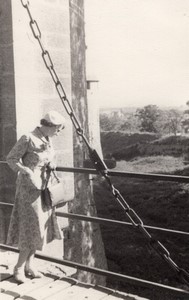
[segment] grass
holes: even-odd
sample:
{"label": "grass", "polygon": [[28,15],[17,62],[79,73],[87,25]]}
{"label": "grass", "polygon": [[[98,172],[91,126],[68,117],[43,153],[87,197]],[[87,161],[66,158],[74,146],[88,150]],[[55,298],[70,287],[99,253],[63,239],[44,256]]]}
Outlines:
{"label": "grass", "polygon": [[159,156],[154,156],[142,157],[136,158],[130,161],[118,161],[117,163],[116,170],[123,171],[132,172],[149,173],[170,174],[174,173],[177,171],[181,171],[185,169],[186,169],[186,167],[183,161],[182,157],[177,157],[167,156],[169,155],[164,156],[158,155]]}
{"label": "grass", "polygon": [[110,156],[114,157],[117,161],[122,160],[129,161],[138,157],[151,156],[158,156],[160,155],[176,157],[181,157],[183,154],[188,156],[189,150],[189,140],[188,136],[168,136],[160,138],[157,135],[153,134],[142,133],[128,134],[124,132],[101,132],[101,139],[104,157]]}
{"label": "grass", "polygon": [[[189,217],[189,185],[171,182],[153,181],[138,179],[113,178],[112,181],[115,186],[121,193],[126,200],[128,205],[133,209],[143,221],[145,225],[168,228],[178,230],[188,231]],[[101,226],[102,233],[108,264],[110,270],[152,281],[167,284],[178,287],[182,287],[182,283],[178,279],[172,269],[153,251],[148,251],[149,247],[143,235],[133,227],[127,227],[119,226],[113,227]],[[123,171],[131,172],[173,174],[177,173],[187,175],[188,171],[181,158],[176,158],[169,156],[151,156],[147,157],[140,157],[128,162],[119,161],[116,168]],[[94,192],[98,215],[101,217],[129,221],[123,210],[107,188],[107,183],[96,177],[94,188]],[[170,253],[172,259],[181,267],[185,269],[189,269],[189,237],[177,236],[179,235],[150,231],[153,237],[163,243]],[[121,282],[119,287],[124,290],[125,286]],[[114,285],[113,281],[108,283]]]}

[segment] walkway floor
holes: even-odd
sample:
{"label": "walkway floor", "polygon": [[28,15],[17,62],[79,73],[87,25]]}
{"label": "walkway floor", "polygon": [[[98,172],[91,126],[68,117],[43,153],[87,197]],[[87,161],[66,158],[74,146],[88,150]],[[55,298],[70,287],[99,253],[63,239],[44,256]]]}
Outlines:
{"label": "walkway floor", "polygon": [[13,267],[17,259],[18,254],[16,253],[5,251],[0,251],[0,300],[53,300],[101,300],[99,299],[108,300],[114,300],[118,299],[129,300],[148,300],[143,298],[129,294],[123,293],[100,286],[96,286],[82,283],[71,277],[75,273],[75,269],[68,267],[37,259],[36,260],[36,264],[39,270],[43,273],[43,277],[39,279],[28,279],[27,283],[19,284],[14,280],[12,275]]}

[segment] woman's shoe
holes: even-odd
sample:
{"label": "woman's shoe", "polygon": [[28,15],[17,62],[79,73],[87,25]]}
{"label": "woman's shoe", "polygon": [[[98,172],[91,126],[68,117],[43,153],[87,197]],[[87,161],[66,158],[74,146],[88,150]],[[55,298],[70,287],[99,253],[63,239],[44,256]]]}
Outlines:
{"label": "woman's shoe", "polygon": [[13,274],[14,277],[16,281],[20,283],[24,283],[25,282],[29,280],[25,277],[24,269],[23,267],[21,268],[14,267]]}
{"label": "woman's shoe", "polygon": [[28,276],[30,276],[34,278],[42,278],[43,276],[39,271],[33,268],[29,267],[25,267],[25,274]]}

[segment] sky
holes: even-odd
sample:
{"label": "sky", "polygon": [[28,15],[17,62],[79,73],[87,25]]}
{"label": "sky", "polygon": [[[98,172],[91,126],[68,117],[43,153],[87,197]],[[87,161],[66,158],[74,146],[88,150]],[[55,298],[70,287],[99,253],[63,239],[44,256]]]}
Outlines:
{"label": "sky", "polygon": [[184,106],[189,99],[189,0],[85,0],[85,28],[87,51],[86,49],[87,71],[87,76],[99,80],[98,87],[98,94],[100,107],[141,107],[150,104],[160,106]]}

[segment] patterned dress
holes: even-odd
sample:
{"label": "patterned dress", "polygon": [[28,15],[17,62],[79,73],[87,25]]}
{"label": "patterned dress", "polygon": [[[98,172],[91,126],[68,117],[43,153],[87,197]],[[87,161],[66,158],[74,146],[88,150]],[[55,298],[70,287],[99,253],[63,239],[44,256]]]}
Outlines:
{"label": "patterned dress", "polygon": [[[54,152],[51,141],[47,141],[37,127],[34,131],[21,137],[7,156],[7,161],[9,165],[18,175],[16,185],[16,190],[15,201],[11,217],[7,240],[8,245],[16,246],[21,250],[31,249],[32,250],[42,250],[45,244],[50,242],[55,239],[60,239],[62,238],[60,229],[58,225],[54,209],[47,209],[43,203],[41,196],[41,189],[43,189],[45,185],[46,171],[46,165],[53,160]],[[30,168],[33,172],[32,177],[31,175],[20,172],[22,166]]]}

